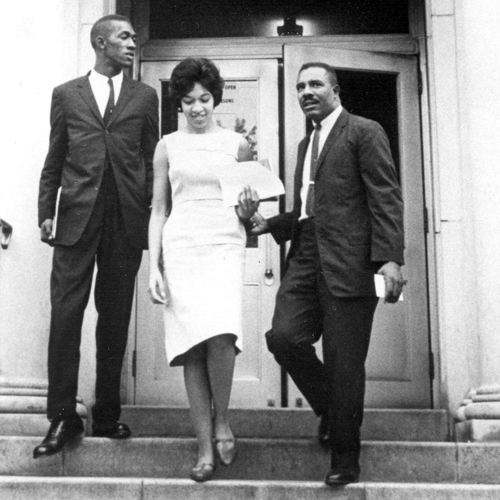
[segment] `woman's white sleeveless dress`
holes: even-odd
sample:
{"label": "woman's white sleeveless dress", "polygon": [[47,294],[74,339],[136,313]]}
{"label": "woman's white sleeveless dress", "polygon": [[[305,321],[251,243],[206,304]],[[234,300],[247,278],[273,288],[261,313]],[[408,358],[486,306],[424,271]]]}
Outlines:
{"label": "woman's white sleeveless dress", "polygon": [[168,304],[164,309],[166,357],[171,366],[183,365],[183,355],[193,347],[214,336],[229,333],[235,335],[237,352],[242,350],[242,302],[244,261],[246,238],[245,230],[233,207],[228,208],[223,205],[219,181],[211,170],[212,166],[232,168],[238,168],[237,158],[241,135],[230,130],[218,129],[214,133],[193,134],[177,132],[164,136],[161,140],[166,148],[169,166],[169,179],[171,187],[172,209],[163,230],[163,248],[164,274],[167,291]]}

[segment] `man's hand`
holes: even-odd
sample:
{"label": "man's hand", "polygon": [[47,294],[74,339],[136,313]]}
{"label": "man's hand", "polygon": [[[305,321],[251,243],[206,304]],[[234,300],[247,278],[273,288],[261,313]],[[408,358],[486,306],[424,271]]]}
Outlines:
{"label": "man's hand", "polygon": [[239,204],[236,209],[237,214],[242,221],[246,221],[250,219],[256,212],[258,208],[259,204],[259,198],[257,192],[249,186],[245,186],[239,196],[238,201]]}
{"label": "man's hand", "polygon": [[387,262],[378,270],[378,274],[384,275],[385,285],[385,293],[384,302],[389,303],[393,303],[397,302],[402,291],[403,287],[406,282],[403,278],[400,266],[394,262]]}
{"label": "man's hand", "polygon": [[269,232],[269,226],[266,219],[261,216],[257,211],[251,219],[252,226],[250,232],[253,235],[261,235]]}
{"label": "man's hand", "polygon": [[54,244],[53,225],[53,219],[47,219],[41,224],[40,228],[41,234],[41,241],[48,244],[51,246],[55,245]]}

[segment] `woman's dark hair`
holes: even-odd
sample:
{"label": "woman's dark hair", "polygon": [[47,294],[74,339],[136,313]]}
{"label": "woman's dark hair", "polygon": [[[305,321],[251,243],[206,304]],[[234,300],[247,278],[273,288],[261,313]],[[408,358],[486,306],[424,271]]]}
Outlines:
{"label": "woman's dark hair", "polygon": [[212,94],[214,101],[214,108],[221,103],[224,85],[224,81],[221,77],[218,69],[211,60],[203,58],[187,58],[180,62],[174,69],[171,76],[169,92],[174,104],[178,110],[181,110],[181,99],[191,91],[196,83],[199,83]]}

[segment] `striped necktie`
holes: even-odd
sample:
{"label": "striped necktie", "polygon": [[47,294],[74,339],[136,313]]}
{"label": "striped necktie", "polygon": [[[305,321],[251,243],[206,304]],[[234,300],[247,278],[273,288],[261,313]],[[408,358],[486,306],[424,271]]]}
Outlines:
{"label": "striped necktie", "polygon": [[314,217],[314,192],[315,178],[317,169],[317,165],[319,153],[319,143],[321,127],[320,123],[315,124],[315,128],[313,140],[311,153],[310,174],[310,181],[307,193],[306,204],[306,215],[310,217]]}

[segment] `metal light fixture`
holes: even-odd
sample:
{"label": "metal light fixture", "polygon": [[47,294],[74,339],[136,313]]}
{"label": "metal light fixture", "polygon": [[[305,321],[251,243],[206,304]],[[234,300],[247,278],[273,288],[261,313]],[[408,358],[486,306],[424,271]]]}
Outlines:
{"label": "metal light fixture", "polygon": [[279,36],[302,36],[303,32],[303,26],[297,24],[296,20],[296,16],[291,14],[289,15],[285,14],[284,19],[284,24],[277,27],[277,31]]}

